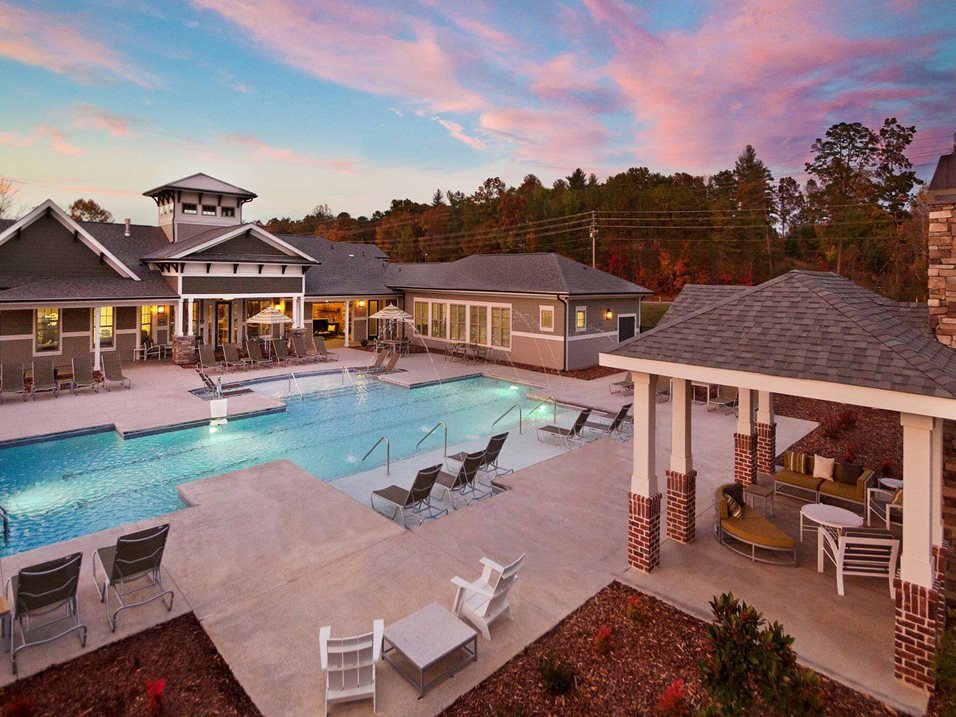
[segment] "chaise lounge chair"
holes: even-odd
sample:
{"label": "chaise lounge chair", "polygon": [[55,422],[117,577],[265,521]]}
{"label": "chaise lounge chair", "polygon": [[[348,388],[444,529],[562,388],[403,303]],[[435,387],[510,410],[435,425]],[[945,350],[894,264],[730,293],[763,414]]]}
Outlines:
{"label": "chaise lounge chair", "polygon": [[467,504],[488,497],[492,494],[480,492],[476,483],[477,473],[485,458],[485,451],[466,454],[457,473],[451,473],[441,470],[436,481],[436,486],[442,489],[442,500],[448,498],[449,502],[453,507],[453,494],[457,493],[467,500]]}
{"label": "chaise lounge chair", "polygon": [[384,373],[394,373],[397,369],[397,364],[401,357],[400,352],[396,350],[392,352],[387,362],[381,372]]}
{"label": "chaise lounge chair", "polygon": [[338,361],[337,353],[328,351],[322,336],[313,336],[312,339],[316,347],[319,356],[326,360],[333,361]]}
{"label": "chaise lounge chair", "polygon": [[271,359],[267,358],[262,355],[261,346],[258,339],[249,339],[247,342],[247,352],[250,360],[254,366],[259,366],[271,364]]}
{"label": "chaise lounge chair", "polygon": [[312,362],[319,360],[319,355],[310,353],[308,349],[306,336],[302,335],[292,335],[292,349],[294,357],[301,362],[311,361]]}
{"label": "chaise lounge chair", "polygon": [[33,379],[31,389],[31,395],[36,401],[36,394],[44,392],[52,392],[57,399],[59,395],[59,385],[55,378],[55,369],[52,358],[35,358],[33,362]]}
{"label": "chaise lounge chair", "polygon": [[448,513],[447,509],[437,509],[431,503],[431,491],[442,468],[440,464],[419,471],[410,489],[406,489],[396,485],[373,491],[370,496],[370,505],[379,512],[375,506],[376,497],[394,508],[391,519],[401,513],[403,525],[407,528],[407,512],[419,518],[419,526],[427,519],[432,519]]}
{"label": "chaise lounge chair", "polygon": [[[157,599],[162,599],[168,611],[172,610],[174,592],[164,588],[162,581],[161,564],[169,529],[169,523],[120,537],[114,546],[99,548],[93,555],[93,579],[101,600],[106,606],[107,618],[112,631],[116,630],[118,614],[123,610],[147,604]],[[158,593],[138,602],[126,604],[122,601],[124,597],[149,589],[158,589]],[[113,612],[110,605],[110,592],[111,588],[120,606]],[[102,575],[97,575],[98,564]]]}
{"label": "chaise lounge chair", "polygon": [[20,394],[23,400],[26,401],[27,393],[25,387],[23,366],[22,363],[6,362],[0,364],[0,406],[5,396]]}
{"label": "chaise lounge chair", "polygon": [[72,358],[72,366],[73,376],[71,384],[71,391],[75,395],[78,389],[87,387],[92,388],[94,392],[98,392],[97,381],[94,376],[93,371],[92,357],[88,354]]}
{"label": "chaise lounge chair", "polygon": [[598,422],[588,420],[582,426],[588,430],[603,436],[624,438],[623,428],[632,404],[628,404],[623,406],[613,417],[610,423]]}
{"label": "chaise lounge chair", "polygon": [[341,702],[372,699],[374,713],[377,706],[376,693],[376,664],[381,658],[384,633],[384,620],[377,619],[373,621],[373,631],[365,634],[341,638],[331,638],[331,626],[321,627],[319,636],[321,668],[326,672],[325,713],[327,717],[330,704]]}
{"label": "chaise lounge chair", "polygon": [[249,367],[253,364],[249,359],[240,357],[237,345],[234,343],[225,343],[222,345],[223,355],[223,365],[226,370],[233,369],[240,369]]}
{"label": "chaise lounge chair", "polygon": [[104,380],[104,386],[109,390],[110,383],[118,383],[125,386],[129,390],[131,387],[131,381],[123,374],[121,361],[119,355],[114,351],[102,353],[102,372]]}
{"label": "chaise lounge chair", "polygon": [[[514,473],[512,469],[505,469],[500,467],[499,463],[501,451],[509,434],[505,432],[491,437],[483,454],[483,459],[478,469],[479,473],[488,473],[493,474],[491,481],[491,486],[495,487],[494,479]],[[470,453],[463,451],[447,457],[448,459],[461,463],[463,463]]]}
{"label": "chaise lounge chair", "polygon": [[511,590],[517,582],[519,572],[526,557],[523,553],[519,558],[509,565],[503,566],[485,557],[480,562],[483,566],[482,574],[477,580],[469,582],[457,576],[451,580],[457,589],[453,605],[453,612],[476,627],[487,640],[491,640],[489,626],[502,615],[514,620],[508,597]]}
{"label": "chaise lounge chair", "polygon": [[[77,592],[82,554],[76,553],[64,557],[24,568],[8,579],[5,590],[11,609],[11,623],[10,646],[13,674],[17,673],[16,654],[24,648],[51,642],[76,630],[80,633],[81,646],[85,647],[87,627],[80,621],[77,598]],[[67,623],[66,629],[51,635],[47,628],[62,622]],[[32,619],[59,612],[62,607],[66,613],[37,623]],[[35,632],[41,633],[35,639],[31,639]],[[17,645],[18,631],[21,644]]]}
{"label": "chaise lounge chair", "polygon": [[609,386],[610,393],[632,394],[634,390],[634,383],[629,379],[613,382]]}
{"label": "chaise lounge chair", "polygon": [[275,363],[283,364],[287,365],[293,362],[293,357],[289,354],[287,345],[285,339],[277,339],[272,341],[272,351]]}
{"label": "chaise lounge chair", "polygon": [[386,348],[376,353],[375,361],[364,370],[369,373],[374,373],[381,372],[383,369],[384,360],[389,356],[389,352]]}
{"label": "chaise lounge chair", "polygon": [[592,408],[584,408],[580,413],[571,428],[565,428],[554,425],[548,425],[538,428],[537,435],[539,441],[542,435],[550,436],[556,436],[563,440],[568,448],[572,448],[574,443],[581,442],[581,432],[592,412]]}
{"label": "chaise lounge chair", "polygon": [[213,370],[219,372],[223,371],[223,363],[217,360],[215,354],[215,349],[212,345],[206,344],[201,344],[198,349],[199,357],[198,366],[204,373]]}

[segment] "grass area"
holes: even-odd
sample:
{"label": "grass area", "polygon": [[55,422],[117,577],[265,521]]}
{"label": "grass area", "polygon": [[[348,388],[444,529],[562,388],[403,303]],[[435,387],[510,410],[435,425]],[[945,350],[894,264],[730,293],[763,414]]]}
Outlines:
{"label": "grass area", "polygon": [[647,331],[655,327],[659,322],[670,306],[672,302],[652,302],[644,300],[641,304],[641,332]]}

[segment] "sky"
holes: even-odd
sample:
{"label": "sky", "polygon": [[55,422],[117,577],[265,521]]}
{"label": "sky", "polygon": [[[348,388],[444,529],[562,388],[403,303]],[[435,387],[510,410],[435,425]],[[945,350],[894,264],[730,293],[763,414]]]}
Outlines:
{"label": "sky", "polygon": [[429,201],[436,188],[473,192],[486,177],[498,176],[513,186],[533,172],[547,184],[579,167],[603,179],[633,166],[708,174],[730,167],[745,144],[752,144],[776,175],[799,178],[812,141],[834,123],[860,121],[876,129],[888,115],[919,128],[909,155],[926,178],[940,153],[949,152],[956,123],[956,30],[952,0],[644,0],[549,0],[442,2],[438,0],[165,0],[161,3],[144,0],[0,0],[0,174],[14,185],[23,211],[50,197],[65,207],[76,197],[92,197],[120,218],[155,224],[156,208],[141,192],[199,170],[259,193],[243,218],[301,217],[319,204],[357,216],[386,208],[393,197]]}

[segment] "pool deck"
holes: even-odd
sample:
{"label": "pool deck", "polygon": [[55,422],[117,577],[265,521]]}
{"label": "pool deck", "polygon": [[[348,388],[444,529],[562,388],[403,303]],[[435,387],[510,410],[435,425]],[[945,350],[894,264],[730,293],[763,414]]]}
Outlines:
{"label": "pool deck", "polygon": [[[323,707],[323,677],[319,668],[318,630],[331,624],[335,635],[366,631],[376,617],[391,623],[434,601],[450,606],[454,593],[451,576],[475,577],[482,555],[504,562],[527,553],[516,600],[517,621],[496,623],[491,642],[479,638],[479,659],[420,699],[389,665],[379,665],[379,713],[399,715],[437,713],[555,625],[608,582],[619,578],[705,619],[710,596],[729,588],[785,625],[802,660],[914,714],[925,708],[925,695],[892,679],[893,606],[882,582],[849,578],[846,598],[837,597],[832,573],[817,575],[810,544],[803,544],[799,569],[753,564],[718,545],[712,536],[712,489],[731,475],[734,417],[695,406],[693,439],[698,482],[698,540],[687,547],[663,541],[661,568],[646,576],[626,568],[627,509],[631,444],[603,439],[523,468],[504,480],[512,489],[409,531],[370,510],[364,502],[283,460],[180,486],[181,494],[193,507],[168,515],[0,559],[0,577],[5,580],[21,567],[76,551],[84,553],[79,608],[90,630],[86,651],[73,636],[20,653],[20,675],[26,676],[192,609],[244,688],[266,715],[315,714]],[[117,633],[111,634],[90,578],[93,549],[113,543],[119,534],[168,521],[172,526],[164,564],[167,583],[177,592],[174,612],[168,613],[157,603],[123,613]],[[96,421],[131,420],[143,403],[161,391],[131,368],[135,389],[103,395],[40,400],[29,419],[2,421],[0,437],[24,432],[23,421],[54,420],[58,406],[105,400]],[[605,403],[609,408],[629,399],[608,393],[609,378],[586,382],[491,366],[501,377],[540,385],[541,393],[580,403]],[[658,405],[657,457],[661,472],[669,456],[670,404]],[[812,423],[779,417],[778,446],[781,450],[813,428]],[[370,481],[407,481],[428,454],[393,465],[391,477],[366,475]],[[412,383],[435,378],[433,367],[412,356],[407,371],[393,376]],[[798,505],[781,499],[776,506],[780,521],[790,530]],[[448,363],[441,377],[474,373],[475,367]],[[368,714],[367,703],[337,707],[336,714]],[[187,401],[179,394],[164,409],[184,420],[173,408]],[[13,679],[8,669],[0,669],[0,685]],[[197,379],[190,371],[163,366],[168,371]],[[179,392],[196,386],[183,379]]]}

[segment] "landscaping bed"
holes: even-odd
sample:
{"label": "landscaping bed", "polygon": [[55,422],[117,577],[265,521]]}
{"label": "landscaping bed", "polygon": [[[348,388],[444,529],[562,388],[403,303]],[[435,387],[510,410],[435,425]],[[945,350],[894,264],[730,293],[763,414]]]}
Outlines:
{"label": "landscaping bed", "polygon": [[[555,627],[442,712],[446,717],[487,717],[501,715],[658,715],[658,699],[676,679],[683,679],[689,702],[699,708],[708,705],[708,697],[700,678],[698,663],[709,655],[708,624],[658,600],[616,582],[600,591]],[[899,714],[876,700],[821,675],[820,688],[827,713],[833,717],[889,716]],[[571,668],[573,685],[563,694],[552,694],[545,686],[541,662],[548,657]],[[604,646],[598,635],[602,628],[610,628]],[[629,598],[639,611],[629,608]]]}
{"label": "landscaping bed", "polygon": [[796,443],[790,450],[810,454],[816,454],[866,466],[888,477],[898,477],[902,475],[902,430],[899,413],[885,410],[845,405],[840,403],[774,394],[774,408],[779,415],[820,422],[820,426]]}
{"label": "landscaping bed", "polygon": [[0,689],[0,716],[5,717],[112,717],[132,717],[161,715],[168,717],[257,716],[261,714],[239,684],[194,615],[190,613],[31,676]]}

